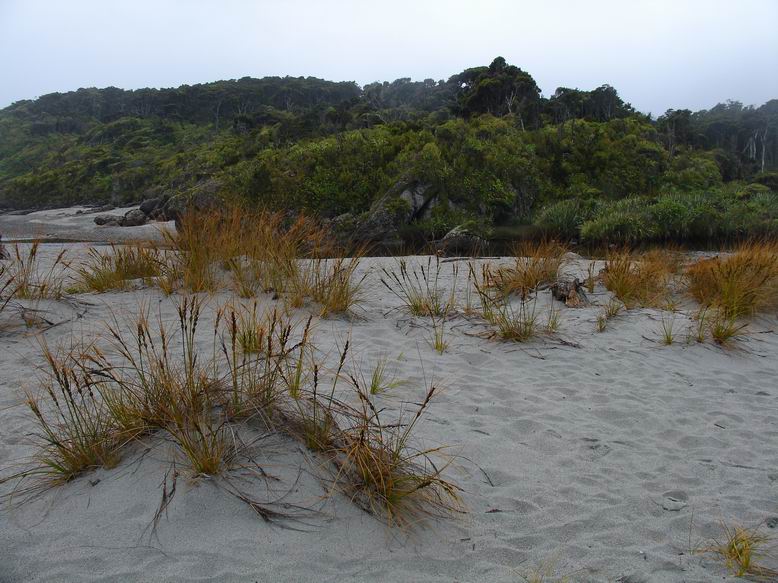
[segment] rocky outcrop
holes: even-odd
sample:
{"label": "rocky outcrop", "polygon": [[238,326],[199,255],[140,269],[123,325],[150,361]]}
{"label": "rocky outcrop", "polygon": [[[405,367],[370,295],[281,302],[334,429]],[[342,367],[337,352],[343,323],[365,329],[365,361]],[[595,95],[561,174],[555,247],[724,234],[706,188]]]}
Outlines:
{"label": "rocky outcrop", "polygon": [[405,181],[396,184],[372,204],[369,210],[357,216],[348,213],[337,217],[331,221],[332,230],[342,238],[348,238],[354,241],[387,245],[400,244],[399,229],[419,219],[427,218],[437,199],[429,184]]}
{"label": "rocky outcrop", "polygon": [[477,255],[483,252],[488,242],[465,225],[459,225],[452,229],[437,243],[436,248],[438,252],[446,255],[459,254],[465,254],[473,256]]}

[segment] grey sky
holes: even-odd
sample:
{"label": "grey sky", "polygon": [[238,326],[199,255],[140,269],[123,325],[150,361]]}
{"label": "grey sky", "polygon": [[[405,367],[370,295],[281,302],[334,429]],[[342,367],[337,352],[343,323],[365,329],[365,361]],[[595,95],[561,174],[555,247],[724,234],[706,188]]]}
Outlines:
{"label": "grey sky", "polygon": [[166,87],[247,76],[286,75],[367,82],[405,77],[442,79],[469,67],[488,63],[497,55],[531,73],[546,96],[560,86],[590,89],[607,82],[617,88],[623,98],[642,111],[660,114],[670,107],[706,108],[729,98],[758,105],[778,95],[778,0],[537,0],[523,1],[393,0],[386,1],[261,0],[0,0],[0,108],[16,100],[83,87]]}

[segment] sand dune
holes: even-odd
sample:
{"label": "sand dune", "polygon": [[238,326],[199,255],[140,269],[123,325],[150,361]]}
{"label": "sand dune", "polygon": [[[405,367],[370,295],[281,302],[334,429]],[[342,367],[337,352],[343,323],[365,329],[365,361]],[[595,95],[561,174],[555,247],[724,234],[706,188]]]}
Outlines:
{"label": "sand dune", "polygon": [[[701,582],[734,580],[721,561],[709,555],[688,553],[691,547],[721,535],[721,521],[755,525],[778,517],[778,345],[775,317],[755,319],[747,336],[730,349],[682,341],[691,322],[681,313],[675,317],[679,341],[669,347],[659,343],[660,310],[633,309],[616,317],[602,334],[595,331],[595,319],[610,293],[598,286],[591,307],[562,308],[559,333],[520,344],[490,340],[484,323],[459,315],[446,322],[449,348],[443,355],[432,350],[430,322],[401,312],[398,301],[380,284],[378,268],[395,265],[392,258],[365,259],[359,269],[368,271],[364,299],[354,317],[316,320],[316,341],[323,355],[337,358],[337,348],[350,334],[356,360],[369,364],[384,356],[401,383],[376,398],[391,412],[424,397],[425,381],[433,380],[442,387],[417,435],[426,445],[448,444],[457,458],[446,474],[463,488],[468,513],[399,531],[362,511],[316,475],[317,460],[280,435],[262,444],[262,461],[283,479],[277,495],[294,485],[289,499],[319,511],[288,527],[267,524],[208,480],[179,480],[177,493],[156,529],[152,529],[171,445],[159,439],[142,442],[115,469],[95,471],[21,506],[8,504],[0,513],[0,581],[483,581],[519,581],[541,565],[556,578],[590,582]],[[5,467],[33,453],[28,441],[35,424],[22,402],[25,388],[35,389],[40,363],[40,336],[52,345],[74,338],[98,338],[111,314],[137,313],[140,302],[146,302],[168,322],[175,321],[175,304],[157,289],[130,292],[78,295],[65,302],[48,301],[35,306],[47,322],[41,329],[8,324],[0,334],[0,466]],[[223,292],[207,299],[206,321],[231,295]],[[539,293],[538,312],[543,322],[551,300],[547,291]],[[587,262],[573,260],[564,269],[585,277]],[[86,246],[67,244],[69,257],[84,255]],[[62,245],[44,244],[46,257],[53,257]],[[206,350],[212,340],[205,327],[200,341]],[[0,494],[10,494],[13,484],[0,485]]]}

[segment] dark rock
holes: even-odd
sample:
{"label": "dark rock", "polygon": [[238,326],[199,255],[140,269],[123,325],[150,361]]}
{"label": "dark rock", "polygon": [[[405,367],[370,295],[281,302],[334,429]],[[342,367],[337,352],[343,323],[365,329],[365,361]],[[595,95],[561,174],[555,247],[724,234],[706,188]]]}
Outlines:
{"label": "dark rock", "polygon": [[139,209],[134,209],[127,212],[121,220],[120,224],[124,227],[139,226],[144,225],[148,221],[148,217],[144,212]]}
{"label": "dark rock", "polygon": [[115,215],[103,214],[99,214],[93,218],[96,225],[103,226],[119,226],[122,220],[122,217]]}
{"label": "dark rock", "polygon": [[157,207],[149,214],[149,218],[156,221],[164,221],[168,220],[167,218],[165,209],[161,207]]}
{"label": "dark rock", "polygon": [[485,240],[464,225],[460,225],[450,230],[438,243],[437,248],[438,252],[446,254],[462,254],[477,255],[483,250],[486,244]]}
{"label": "dark rock", "polygon": [[436,195],[432,194],[430,184],[421,184],[416,181],[404,181],[397,183],[371,205],[370,209],[357,217],[342,215],[334,219],[333,231],[343,234],[349,227],[352,241],[390,245],[400,244],[399,229],[415,220],[427,217],[436,199]]}
{"label": "dark rock", "polygon": [[143,201],[139,206],[139,210],[143,212],[146,216],[151,216],[154,211],[164,202],[162,198],[152,198]]}

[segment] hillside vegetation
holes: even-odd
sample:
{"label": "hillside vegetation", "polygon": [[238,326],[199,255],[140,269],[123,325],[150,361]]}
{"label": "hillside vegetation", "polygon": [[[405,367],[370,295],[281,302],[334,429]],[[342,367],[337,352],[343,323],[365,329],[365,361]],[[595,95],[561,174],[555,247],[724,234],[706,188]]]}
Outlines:
{"label": "hillside vegetation", "polygon": [[249,78],[168,89],[85,89],[16,103],[0,111],[0,207],[23,208],[79,203],[124,203],[159,196],[205,192],[239,198],[260,206],[319,215],[346,229],[370,224],[379,210],[401,236],[412,233],[435,239],[458,224],[485,234],[534,224],[536,232],[572,239],[635,243],[656,240],[716,240],[778,234],[778,99],[756,108],[731,101],[704,111],[670,110],[656,119],[636,111],[608,85],[589,91],[561,88],[545,99],[530,74],[497,58],[489,66],[470,68],[443,81],[402,79],[367,86],[309,78]]}

